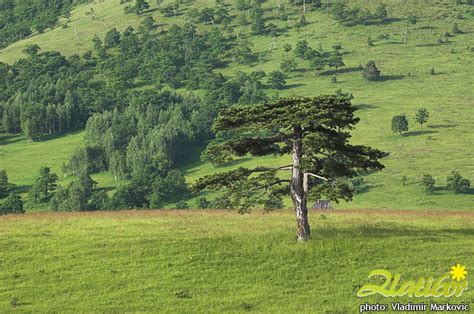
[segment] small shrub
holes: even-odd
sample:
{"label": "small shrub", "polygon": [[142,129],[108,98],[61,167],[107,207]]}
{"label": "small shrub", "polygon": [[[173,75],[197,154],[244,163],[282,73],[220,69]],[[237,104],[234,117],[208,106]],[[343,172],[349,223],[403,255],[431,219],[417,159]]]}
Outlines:
{"label": "small shrub", "polygon": [[23,203],[22,199],[19,195],[12,193],[4,200],[4,201],[0,206],[0,215],[9,214],[20,214],[25,212],[23,207]]}
{"label": "small shrub", "polygon": [[362,73],[363,77],[368,80],[371,81],[373,81],[379,79],[381,74],[380,70],[378,69],[376,64],[375,61],[372,60],[368,62]]}
{"label": "small shrub", "polygon": [[429,174],[424,174],[421,179],[421,184],[424,188],[426,193],[429,194],[430,194],[434,191],[435,185],[435,179]]}
{"label": "small shrub", "polygon": [[189,205],[183,200],[181,200],[177,202],[176,205],[176,209],[188,209],[189,207]]}
{"label": "small shrub", "polygon": [[199,210],[200,209],[206,209],[210,207],[211,203],[206,197],[201,197],[203,196],[199,197],[198,196],[197,202]]}
{"label": "small shrub", "polygon": [[253,309],[253,305],[249,303],[242,303],[241,306],[242,309],[248,311],[252,310]]}
{"label": "small shrub", "polygon": [[374,46],[373,41],[370,35],[369,36],[367,40],[367,44],[369,47]]}
{"label": "small shrub", "polygon": [[459,28],[458,24],[456,23],[454,23],[452,31],[453,34],[461,34],[462,32]]}
{"label": "small shrub", "polygon": [[452,171],[452,172],[447,178],[447,187],[451,190],[456,194],[468,193],[469,191],[470,185],[470,181],[467,179],[462,177],[458,171]]}
{"label": "small shrub", "polygon": [[431,74],[429,75],[436,75],[435,69],[433,68],[431,68],[429,73]]}
{"label": "small shrub", "polygon": [[331,80],[333,84],[334,83],[337,83],[337,77],[335,76],[333,76]]}
{"label": "small shrub", "polygon": [[175,296],[178,298],[191,298],[191,296],[188,290],[184,289],[179,289],[175,292]]}
{"label": "small shrub", "polygon": [[17,306],[18,304],[18,299],[16,297],[12,297],[10,301],[10,304],[13,306]]}

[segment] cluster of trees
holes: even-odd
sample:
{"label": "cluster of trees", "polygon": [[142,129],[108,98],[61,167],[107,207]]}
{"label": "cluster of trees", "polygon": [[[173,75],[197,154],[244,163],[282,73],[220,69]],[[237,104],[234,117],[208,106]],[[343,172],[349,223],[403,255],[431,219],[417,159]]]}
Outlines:
{"label": "cluster of trees", "polygon": [[252,94],[265,94],[258,89],[263,86],[258,82],[261,78],[254,75],[239,74],[234,77],[226,77],[212,70],[222,67],[231,60],[249,63],[254,59],[250,47],[230,36],[225,36],[221,30],[215,27],[208,32],[198,34],[195,25],[188,23],[184,27],[172,26],[166,34],[154,32],[154,20],[147,17],[137,32],[131,27],[120,33],[115,28],[108,32],[103,41],[99,37],[94,38],[94,53],[88,52],[81,56],[74,55],[67,58],[55,52],[40,52],[39,46],[30,46],[26,49],[27,57],[16,62],[12,66],[0,63],[0,120],[4,131],[11,133],[23,132],[28,139],[33,140],[39,139],[45,134],[65,132],[83,127],[88,118],[95,112],[102,112],[116,107],[122,109],[126,107],[138,82],[160,89],[167,86],[173,89],[185,87],[189,90],[204,90],[203,102],[212,103],[217,107],[239,102],[245,103],[262,100],[261,95],[255,98]]}
{"label": "cluster of trees", "polygon": [[324,8],[333,15],[335,19],[339,21],[344,25],[348,26],[359,25],[367,25],[384,22],[388,18],[388,14],[385,3],[381,3],[372,13],[370,10],[356,6],[350,7],[343,2],[336,2],[332,4],[328,4],[324,5]]}
{"label": "cluster of trees", "polygon": [[226,27],[231,21],[231,20],[228,8],[224,5],[218,5],[214,8],[208,7],[201,8],[203,9],[194,8],[188,11],[187,15],[194,23],[217,24],[224,24]]}
{"label": "cluster of trees", "polygon": [[14,42],[30,36],[34,32],[41,33],[48,28],[54,27],[57,23],[60,16],[69,17],[72,6],[76,4],[89,2],[89,0],[63,0],[45,1],[37,0],[33,1],[11,0],[4,0],[0,2],[0,48],[5,47]]}
{"label": "cluster of trees", "polygon": [[2,78],[0,82],[0,119],[2,128],[5,132],[14,133],[22,133],[30,140],[40,139],[43,135],[64,132],[83,127],[90,113],[111,107],[119,97],[114,96],[114,91],[107,90],[102,83],[93,78],[96,73],[94,60],[87,54],[82,58],[77,55],[67,58],[56,52],[39,52],[40,48],[35,45],[26,47],[27,57],[19,60],[12,65],[0,63],[0,74]]}
{"label": "cluster of trees", "polygon": [[20,196],[15,193],[12,189],[13,185],[9,183],[8,178],[7,172],[4,170],[0,170],[0,199],[8,195],[5,199],[0,205],[0,215],[14,213],[23,213],[24,211],[23,206],[23,202]]}
{"label": "cluster of trees", "polygon": [[[311,68],[315,70],[318,76],[319,76],[326,67],[334,68],[336,72],[341,67],[345,66],[341,51],[344,48],[339,44],[332,45],[333,51],[331,52],[324,51],[321,46],[319,49],[311,48],[306,40],[302,40],[297,42],[294,48],[289,44],[284,45],[284,58],[280,65],[281,70],[286,73],[296,70],[297,66],[297,62],[294,58],[300,58],[301,59],[309,61]],[[293,58],[289,57],[292,50],[295,57]]]}
{"label": "cluster of trees", "polygon": [[[409,129],[409,124],[408,119],[405,114],[400,114],[402,115],[397,115],[392,118],[392,120],[391,127],[393,132],[402,135],[403,132],[407,132]],[[422,128],[424,124],[428,122],[430,116],[428,111],[427,109],[422,107],[415,112],[415,116],[414,119],[420,126]]]}
{"label": "cluster of trees", "polygon": [[135,13],[136,15],[140,15],[144,13],[144,11],[148,10],[150,6],[148,2],[144,0],[136,0],[134,6],[127,6],[124,8],[124,12],[127,13]]}
{"label": "cluster of trees", "polygon": [[[453,171],[446,177],[446,187],[450,190],[456,194],[465,194],[470,192],[470,180],[465,178],[457,171]],[[420,182],[424,189],[427,194],[431,194],[435,191],[435,187],[436,181],[431,174],[424,174],[421,178],[421,182]]]}

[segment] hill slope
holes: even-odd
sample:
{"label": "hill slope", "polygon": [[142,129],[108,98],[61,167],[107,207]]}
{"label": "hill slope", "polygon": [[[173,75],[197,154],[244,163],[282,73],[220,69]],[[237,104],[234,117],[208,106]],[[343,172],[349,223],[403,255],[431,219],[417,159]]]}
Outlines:
{"label": "hill slope", "polygon": [[[321,46],[326,50],[332,50],[331,45],[339,43],[343,46],[342,53],[346,66],[336,73],[337,83],[332,82],[333,73],[329,71],[318,77],[305,61],[299,61],[298,70],[290,75],[286,89],[278,91],[279,96],[301,95],[309,96],[321,93],[330,93],[340,89],[353,93],[361,121],[354,133],[355,141],[376,147],[392,153],[385,161],[386,171],[365,177],[366,184],[353,203],[342,205],[345,207],[430,208],[472,209],[472,195],[455,195],[443,188],[446,176],[453,170],[457,170],[470,179],[474,179],[474,167],[471,162],[474,152],[471,145],[474,139],[471,131],[474,93],[471,87],[474,74],[473,52],[469,49],[474,40],[474,18],[469,6],[459,5],[446,1],[431,5],[411,3],[403,6],[389,5],[388,10],[391,19],[386,23],[366,26],[360,25],[349,27],[343,26],[330,15],[319,11],[306,12],[307,27],[294,27],[276,38],[276,48],[268,52],[272,44],[272,36],[248,36],[248,26],[236,28],[253,43],[253,51],[262,56],[262,62],[257,62],[250,66],[233,64],[222,71],[230,76],[237,71],[263,70],[267,73],[278,69],[282,59],[284,43],[294,44],[300,40],[307,40],[311,47]],[[97,33],[101,38],[110,27],[117,27],[120,31],[128,25],[137,26],[144,17],[123,13],[123,6],[108,0],[98,3],[81,6],[74,10],[68,28],[57,28],[14,44],[0,51],[0,62],[12,62],[20,56],[20,52],[27,44],[36,43],[45,50],[57,50],[67,55],[84,52],[92,47],[90,40]],[[215,5],[213,1],[197,1],[183,5],[182,15],[175,17],[162,17],[153,5],[149,15],[154,16],[159,25],[182,24],[186,17],[185,13],[192,8]],[[363,80],[358,67],[374,59],[382,72],[382,80],[375,82]],[[410,131],[402,137],[392,133],[390,125],[392,116],[404,113],[410,118]],[[184,168],[190,182],[202,175],[219,170],[205,163],[197,162]],[[423,173],[431,173],[437,181],[438,188],[433,195],[425,195],[418,183]],[[422,128],[416,125],[413,119],[416,110],[421,107],[428,108],[431,117],[427,125]],[[266,19],[280,26],[289,22],[275,19],[275,4],[268,2],[264,4]],[[441,44],[436,41],[450,31],[456,21],[463,33],[448,38],[447,42]],[[416,11],[418,20],[415,25],[407,23],[406,17]],[[12,178],[19,178],[19,185],[29,184],[11,171],[27,171],[13,168],[9,173]],[[97,19],[93,20],[85,14],[92,6],[97,14]],[[405,29],[410,30],[407,44],[402,44],[402,34]],[[257,164],[258,160],[245,161],[233,165]],[[369,34],[375,43],[370,48],[366,42]],[[35,164],[48,161],[31,157]],[[75,30],[79,31],[79,39],[75,38]],[[437,75],[429,74],[433,67]],[[270,158],[263,162],[277,162]],[[290,20],[290,24],[295,25],[296,21]],[[210,25],[199,25],[204,29]],[[237,14],[234,8],[230,13]],[[386,39],[377,39],[382,35]]]}

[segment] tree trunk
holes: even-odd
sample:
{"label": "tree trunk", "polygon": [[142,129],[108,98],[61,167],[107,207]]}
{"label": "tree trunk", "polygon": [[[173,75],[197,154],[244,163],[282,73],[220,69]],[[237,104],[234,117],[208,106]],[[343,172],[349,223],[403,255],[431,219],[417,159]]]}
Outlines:
{"label": "tree trunk", "polygon": [[297,239],[300,241],[305,241],[310,239],[310,227],[308,221],[308,215],[307,202],[304,183],[304,174],[301,170],[302,146],[302,128],[298,125],[294,125],[294,136],[292,160],[293,167],[292,170],[292,175],[290,189],[295,211],[297,223]]}

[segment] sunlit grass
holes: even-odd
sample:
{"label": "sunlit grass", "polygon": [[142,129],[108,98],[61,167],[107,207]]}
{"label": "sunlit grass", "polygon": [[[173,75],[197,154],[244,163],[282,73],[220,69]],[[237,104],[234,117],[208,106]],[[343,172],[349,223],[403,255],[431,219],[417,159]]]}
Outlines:
{"label": "sunlit grass", "polygon": [[[367,276],[371,270],[379,268],[402,274],[402,280],[441,275],[449,271],[450,266],[460,263],[468,268],[474,263],[473,215],[467,213],[386,211],[360,211],[310,212],[314,240],[304,244],[295,242],[294,217],[291,211],[262,214],[257,212],[243,216],[227,211],[138,211],[79,213],[47,213],[0,217],[0,312],[7,313],[15,310],[26,312],[84,311],[111,312],[229,312],[249,310],[270,313],[308,312],[315,313],[333,312],[355,313],[362,302],[420,301],[427,303],[429,299],[371,297],[360,299],[356,297],[357,288],[368,282]],[[431,301],[456,303],[473,301],[474,295],[469,289],[462,297],[453,299],[439,298]]]}

